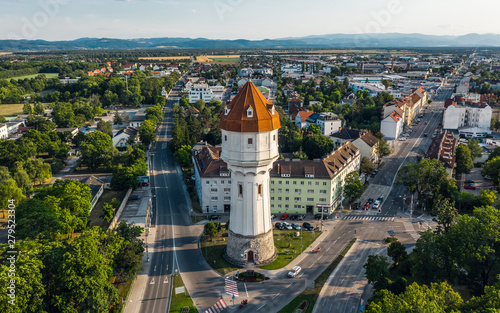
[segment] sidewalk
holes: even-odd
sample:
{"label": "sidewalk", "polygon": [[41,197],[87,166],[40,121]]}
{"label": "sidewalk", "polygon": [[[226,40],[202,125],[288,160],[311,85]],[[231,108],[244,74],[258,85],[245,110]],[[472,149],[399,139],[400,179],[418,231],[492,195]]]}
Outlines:
{"label": "sidewalk", "polygon": [[[141,199],[136,202],[132,201],[128,203],[119,219],[119,222],[124,221],[128,223],[133,223],[137,226],[141,226],[145,229],[140,238],[146,245],[148,253],[144,253],[143,260],[142,259],[143,270],[139,272],[131,287],[131,290],[128,299],[123,299],[126,301],[124,311],[126,313],[135,313],[140,311],[141,305],[148,281],[148,275],[151,263],[149,257],[156,247],[154,246],[156,233],[155,228],[147,229],[146,221],[147,209],[149,200],[151,197],[151,191],[150,187],[142,187],[145,189],[137,189],[130,195],[139,195]],[[153,215],[151,218],[155,218]]]}

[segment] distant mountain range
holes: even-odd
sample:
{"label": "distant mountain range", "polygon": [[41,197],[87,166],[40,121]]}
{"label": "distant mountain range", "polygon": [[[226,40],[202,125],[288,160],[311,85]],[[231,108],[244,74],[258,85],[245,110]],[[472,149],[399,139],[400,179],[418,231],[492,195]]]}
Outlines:
{"label": "distant mountain range", "polygon": [[371,34],[338,34],[318,35],[302,37],[292,37],[276,39],[252,40],[239,39],[235,40],[196,38],[175,38],[171,37],[157,38],[124,39],[102,38],[84,38],[68,41],[22,40],[0,40],[0,51],[33,51],[66,50],[111,49],[221,49],[247,49],[258,48],[262,49],[303,48],[403,48],[436,47],[500,47],[500,34],[470,34],[459,36],[444,36],[416,34],[388,33],[382,34],[375,33]]}

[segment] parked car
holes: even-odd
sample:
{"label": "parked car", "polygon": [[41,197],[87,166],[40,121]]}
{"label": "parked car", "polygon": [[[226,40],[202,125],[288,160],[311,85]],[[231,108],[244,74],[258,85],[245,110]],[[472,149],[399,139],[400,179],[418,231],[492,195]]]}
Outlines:
{"label": "parked car", "polygon": [[298,215],[297,220],[302,221],[305,217],[305,215]]}
{"label": "parked car", "polygon": [[282,229],[291,230],[294,228],[291,226],[292,225],[286,222],[283,222],[282,227]]}
{"label": "parked car", "polygon": [[366,202],[363,207],[363,209],[367,210],[368,209],[370,208],[370,203],[368,202]]}
{"label": "parked car", "polygon": [[273,213],[271,216],[271,219],[275,219],[276,217],[275,213],[274,215]]}
{"label": "parked car", "polygon": [[469,180],[465,181],[465,184],[473,184],[476,182],[473,180]]}
{"label": "parked car", "polygon": [[373,205],[372,208],[374,209],[378,209],[380,207],[381,203],[379,200],[376,200]]}
{"label": "parked car", "polygon": [[292,268],[293,269],[288,272],[288,277],[292,278],[296,276],[300,273],[301,269],[301,267],[300,266],[296,266]]}
{"label": "parked car", "polygon": [[370,198],[366,201],[370,204],[374,202],[374,199],[372,198]]}
{"label": "parked car", "polygon": [[282,214],[281,219],[282,220],[286,220],[288,218],[288,214]]}
{"label": "parked car", "polygon": [[323,216],[323,220],[328,220],[329,219],[329,215],[324,214]]}
{"label": "parked car", "polygon": [[405,137],[399,137],[399,141],[405,141],[408,139]]}
{"label": "parked car", "polygon": [[294,223],[291,224],[291,225],[294,230],[300,230],[301,228],[298,224]]}
{"label": "parked car", "polygon": [[282,223],[278,222],[276,223],[275,224],[275,228],[279,230],[283,229],[282,228]]}
{"label": "parked car", "polygon": [[384,197],[380,196],[376,199],[380,202],[383,202],[383,198]]}
{"label": "parked car", "polygon": [[303,229],[312,231],[314,228],[310,223],[305,222],[305,224],[304,222],[302,226],[303,228]]}
{"label": "parked car", "polygon": [[320,220],[322,218],[322,214],[320,213],[316,214],[315,214],[314,218],[315,216],[315,219]]}
{"label": "parked car", "polygon": [[474,184],[468,184],[464,186],[464,190],[465,189],[475,190],[476,188]]}
{"label": "parked car", "polygon": [[130,200],[139,200],[140,198],[140,196],[138,195],[134,195],[130,197]]}
{"label": "parked car", "polygon": [[290,220],[296,220],[298,216],[296,215],[291,215],[290,218]]}
{"label": "parked car", "polygon": [[221,216],[219,215],[211,215],[209,218],[209,220],[217,220],[221,218]]}
{"label": "parked car", "polygon": [[428,134],[426,133],[423,134],[424,137],[428,137]]}

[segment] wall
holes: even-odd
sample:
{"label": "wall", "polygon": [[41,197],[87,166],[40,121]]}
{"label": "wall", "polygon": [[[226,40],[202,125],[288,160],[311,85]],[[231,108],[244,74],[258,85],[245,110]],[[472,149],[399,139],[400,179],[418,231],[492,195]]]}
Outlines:
{"label": "wall", "polygon": [[118,225],[118,221],[121,215],[131,194],[133,189],[131,188],[129,188],[117,211],[108,228],[109,229],[113,229]]}

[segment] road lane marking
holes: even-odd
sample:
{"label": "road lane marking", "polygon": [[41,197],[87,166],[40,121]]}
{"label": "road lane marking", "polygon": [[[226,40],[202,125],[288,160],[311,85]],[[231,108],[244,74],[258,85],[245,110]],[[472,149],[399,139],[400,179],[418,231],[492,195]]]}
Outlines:
{"label": "road lane marking", "polygon": [[279,293],[275,295],[271,298],[274,299],[279,295],[281,294]]}
{"label": "road lane marking", "polygon": [[258,308],[257,311],[258,311],[266,305],[267,304],[264,304]]}
{"label": "road lane marking", "polygon": [[156,264],[154,267],[154,273],[156,270]]}
{"label": "road lane marking", "polygon": [[154,279],[153,277],[150,283],[151,285],[155,284]]}
{"label": "road lane marking", "polygon": [[168,276],[167,276],[164,281],[164,284],[168,283]]}
{"label": "road lane marking", "polygon": [[290,283],[290,284],[285,287],[285,288],[289,288],[293,283]]}
{"label": "road lane marking", "polygon": [[329,248],[325,251],[328,252],[329,251],[331,247],[327,247]]}

